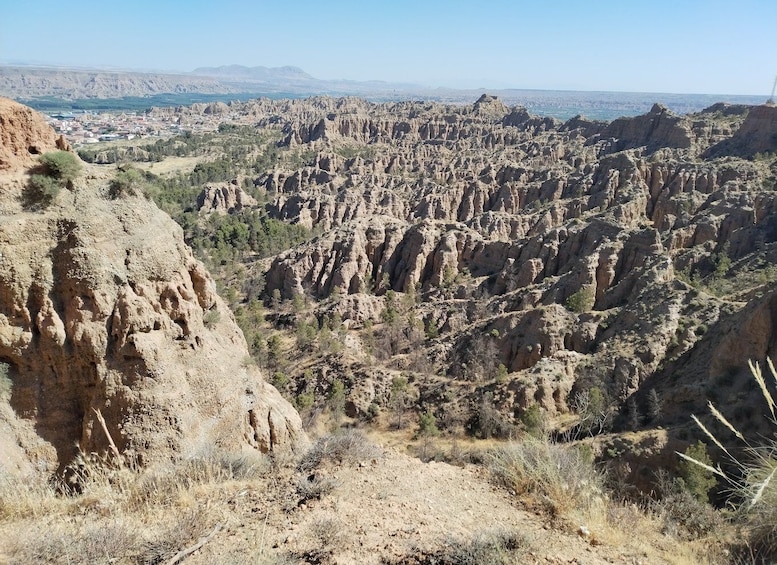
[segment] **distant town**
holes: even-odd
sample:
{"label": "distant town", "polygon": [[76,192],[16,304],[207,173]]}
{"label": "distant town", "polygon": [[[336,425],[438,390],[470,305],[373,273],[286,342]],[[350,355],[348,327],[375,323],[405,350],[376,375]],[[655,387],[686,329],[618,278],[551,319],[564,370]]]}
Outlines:
{"label": "distant town", "polygon": [[237,116],[210,116],[206,115],[188,116],[174,113],[154,112],[119,112],[121,113],[75,111],[71,113],[58,113],[45,116],[48,123],[74,146],[80,146],[94,143],[142,138],[167,137],[180,134],[184,131],[195,133],[207,132],[216,130],[220,122],[237,120]]}

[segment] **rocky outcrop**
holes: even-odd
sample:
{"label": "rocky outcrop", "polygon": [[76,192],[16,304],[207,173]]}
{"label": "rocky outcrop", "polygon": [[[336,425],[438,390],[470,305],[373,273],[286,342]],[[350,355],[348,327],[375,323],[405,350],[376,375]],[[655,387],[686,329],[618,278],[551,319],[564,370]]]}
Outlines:
{"label": "rocky outcrop", "polygon": [[47,151],[59,149],[69,149],[65,140],[57,135],[40,117],[36,112],[29,108],[20,105],[6,98],[0,98],[0,171],[32,166],[39,155]]}
{"label": "rocky outcrop", "polygon": [[[181,229],[151,202],[142,197],[124,195],[112,200],[106,198],[108,179],[98,176],[76,180],[72,191],[62,191],[52,205],[42,212],[0,216],[0,361],[8,366],[12,391],[0,416],[5,429],[15,434],[16,455],[40,459],[43,466],[61,469],[71,462],[77,451],[105,453],[109,441],[97,415],[104,417],[108,433],[125,456],[142,464],[188,455],[213,445],[233,450],[256,449],[265,452],[293,450],[305,440],[298,415],[273,387],[266,384],[248,358],[247,345],[227,306],[216,293],[213,280],[183,242]],[[2,139],[18,139],[11,147],[34,143],[47,144],[52,137],[40,118],[18,107],[14,112],[31,117],[32,127],[24,130],[3,128]],[[28,131],[44,132],[41,139],[28,135]]]}
{"label": "rocky outcrop", "polygon": [[257,205],[257,201],[241,189],[237,180],[234,180],[228,183],[221,183],[217,185],[210,184],[205,186],[197,199],[197,208],[200,214],[208,214],[213,213],[224,214],[238,212],[246,208],[250,208]]}
{"label": "rocky outcrop", "polygon": [[661,148],[690,148],[693,140],[689,120],[683,117],[675,115],[665,107],[656,103],[648,114],[631,118],[619,118],[610,123],[599,135],[592,138],[589,142],[604,145],[605,152],[615,152],[644,146],[650,153]]}
{"label": "rocky outcrop", "polygon": [[759,153],[777,152],[777,105],[771,104],[765,104],[751,109],[741,126],[731,137],[722,140],[707,151],[708,156],[736,155],[743,157],[752,157]]}

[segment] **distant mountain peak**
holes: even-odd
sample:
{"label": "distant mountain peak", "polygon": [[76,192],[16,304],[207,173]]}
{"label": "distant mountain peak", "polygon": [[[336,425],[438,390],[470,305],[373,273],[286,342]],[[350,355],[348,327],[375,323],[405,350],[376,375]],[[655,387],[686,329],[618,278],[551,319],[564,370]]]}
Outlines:
{"label": "distant mountain peak", "polygon": [[200,67],[194,70],[191,74],[226,79],[235,79],[265,82],[265,81],[282,79],[287,80],[314,80],[316,79],[298,67],[292,66],[273,67],[257,66],[250,67],[235,64],[215,67]]}

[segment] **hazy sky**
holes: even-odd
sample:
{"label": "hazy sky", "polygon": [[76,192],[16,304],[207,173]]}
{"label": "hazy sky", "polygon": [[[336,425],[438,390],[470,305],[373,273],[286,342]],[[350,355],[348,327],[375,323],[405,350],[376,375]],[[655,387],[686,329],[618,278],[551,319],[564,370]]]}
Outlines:
{"label": "hazy sky", "polygon": [[29,62],[49,64],[188,71],[198,67],[231,64],[274,66],[294,65],[321,79],[386,80],[436,86],[592,90],[769,95],[777,70],[777,0],[480,0],[476,1],[442,0],[256,0],[252,1],[160,0],[103,1],[0,0],[0,63]]}

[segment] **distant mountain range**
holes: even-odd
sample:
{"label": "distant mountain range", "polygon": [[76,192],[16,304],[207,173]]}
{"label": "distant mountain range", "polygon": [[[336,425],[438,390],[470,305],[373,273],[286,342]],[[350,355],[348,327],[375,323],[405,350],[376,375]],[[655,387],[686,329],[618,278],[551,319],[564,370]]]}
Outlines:
{"label": "distant mountain range", "polygon": [[197,76],[204,76],[221,79],[228,81],[237,81],[249,83],[260,82],[303,81],[318,81],[313,77],[298,67],[288,66],[270,68],[262,66],[247,67],[240,65],[226,65],[228,66],[210,67],[201,67],[194,70],[191,74]]}
{"label": "distant mountain range", "polygon": [[54,97],[65,100],[117,98],[131,96],[143,97],[169,93],[228,94],[246,93],[265,94],[281,93],[299,96],[320,94],[343,95],[349,94],[378,96],[396,91],[421,93],[425,89],[417,85],[407,84],[396,84],[374,81],[363,82],[342,80],[328,81],[315,78],[298,67],[289,66],[270,68],[261,66],[251,67],[236,65],[198,68],[188,73],[143,72],[115,70],[27,66],[0,66],[0,95],[26,101],[44,97]]}
{"label": "distant mountain range", "polygon": [[187,105],[196,101],[239,100],[261,97],[304,97],[316,95],[346,96],[353,95],[376,101],[421,99],[453,103],[472,103],[486,90],[511,105],[520,104],[535,114],[552,116],[565,119],[581,113],[589,118],[608,120],[621,116],[633,116],[648,111],[656,101],[679,113],[695,112],[719,101],[743,104],[760,104],[764,99],[751,96],[725,96],[713,95],[496,89],[465,90],[446,88],[432,88],[415,84],[377,81],[321,80],[294,66],[275,67],[230,65],[215,67],[202,67],[188,73],[146,72],[111,69],[66,68],[62,67],[0,64],[0,95],[21,101],[43,111],[55,109],[142,109],[152,106]]}

